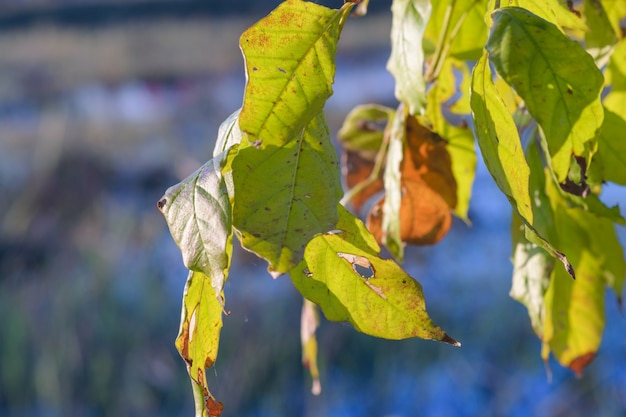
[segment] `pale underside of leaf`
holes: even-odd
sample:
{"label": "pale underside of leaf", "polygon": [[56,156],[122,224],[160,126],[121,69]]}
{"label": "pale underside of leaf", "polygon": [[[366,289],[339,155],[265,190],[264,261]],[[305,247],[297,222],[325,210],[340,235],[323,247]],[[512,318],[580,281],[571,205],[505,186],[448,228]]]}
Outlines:
{"label": "pale underside of leaf", "polygon": [[337,42],[345,19],[354,4],[348,2],[340,9],[329,9],[311,2],[288,0],[278,6],[272,13],[243,33],[240,44],[245,59],[247,82],[243,106],[239,120],[241,130],[250,136],[250,140],[257,146],[280,146],[296,137],[313,117],[321,111],[326,100],[331,96],[335,70],[334,58]]}
{"label": "pale underside of leaf", "polygon": [[216,294],[221,294],[230,264],[230,256],[232,247],[231,216],[231,208],[226,185],[221,173],[221,166],[226,154],[221,154],[209,161],[186,179],[180,183],[168,189],[158,204],[159,208],[165,217],[171,234],[181,251],[184,264],[190,270],[201,272],[210,278]]}
{"label": "pale underside of leaf", "polygon": [[425,104],[425,83],[423,75],[424,55],[422,47],[422,39],[432,9],[429,0],[394,0],[392,6],[391,55],[387,64],[387,68],[396,80],[395,94],[397,99],[407,105],[411,115],[422,114]]}
{"label": "pale underside of leaf", "polygon": [[603,77],[592,58],[579,44],[569,39],[554,25],[523,9],[508,7],[494,11],[494,25],[486,47],[489,52],[489,58],[501,76],[512,86],[523,99],[529,111],[537,121],[545,134],[552,159],[552,167],[560,183],[564,182],[569,170],[572,154],[590,160],[595,150],[597,133],[602,123],[603,115],[600,99]]}

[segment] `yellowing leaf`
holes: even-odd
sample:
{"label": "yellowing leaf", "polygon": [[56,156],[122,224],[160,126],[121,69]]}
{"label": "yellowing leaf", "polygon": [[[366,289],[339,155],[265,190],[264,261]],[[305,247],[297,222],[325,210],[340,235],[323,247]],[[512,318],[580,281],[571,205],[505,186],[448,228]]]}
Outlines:
{"label": "yellowing leaf", "polygon": [[209,391],[206,381],[206,368],[212,367],[217,357],[222,323],[222,306],[217,297],[223,298],[223,294],[216,294],[211,284],[211,279],[202,273],[190,271],[184,292],[179,334],[175,342],[177,349],[186,363],[192,385],[197,417],[219,417],[224,406],[214,398]]}
{"label": "yellowing leaf", "polygon": [[410,114],[414,115],[422,113],[425,105],[425,83],[423,75],[424,54],[422,47],[422,39],[431,11],[430,0],[394,0],[392,6],[391,55],[387,64],[387,68],[396,80],[395,93],[397,99],[408,106]]}
{"label": "yellowing leaf", "polygon": [[345,19],[354,4],[346,2],[340,10],[329,9],[311,2],[288,0],[279,5],[273,12],[250,28],[241,36],[240,45],[245,58],[247,81],[243,106],[239,120],[241,130],[249,135],[249,141],[257,146],[281,146],[297,137],[309,122],[321,111],[326,100],[331,96],[335,70],[334,58],[337,42]]}
{"label": "yellowing leaf", "polygon": [[[433,1],[433,11],[427,26],[425,36],[429,42],[436,45],[440,42],[447,46],[449,55],[459,59],[474,60],[478,58],[487,39],[487,27],[484,21],[484,16],[487,5],[487,0],[457,0],[453,2],[441,1]],[[451,37],[456,28],[456,35],[453,40]],[[443,33],[446,27],[447,22],[447,31]]]}
{"label": "yellowing leaf", "polygon": [[500,189],[507,197],[513,206],[529,224],[533,224],[533,213],[531,208],[530,195],[528,186],[530,171],[524,155],[517,129],[510,114],[496,92],[492,79],[492,75],[487,62],[487,56],[485,52],[473,70],[471,97],[471,103],[475,124],[476,136],[487,167]]}
{"label": "yellowing leaf", "polygon": [[626,138],[623,133],[626,132],[626,121],[611,111],[605,109],[605,118],[599,138],[598,151],[597,157],[600,161],[602,168],[602,176],[604,180],[611,181],[622,185],[626,185]]}
{"label": "yellowing leaf", "polygon": [[268,261],[270,273],[277,274],[287,272],[301,261],[305,246],[314,235],[328,231],[337,223],[336,205],[342,193],[335,151],[329,137],[323,114],[319,113],[299,136],[281,147],[269,146],[259,149],[252,147],[240,149],[232,164],[235,192],[233,215],[233,224],[240,233],[242,245]]}
{"label": "yellowing leaf", "polygon": [[[390,339],[401,339],[415,337],[441,341],[455,345],[461,345],[432,322],[426,311],[421,285],[402,270],[395,262],[378,258],[379,248],[361,221],[353,216],[343,208],[339,207],[340,219],[335,232],[317,236],[307,245],[304,262],[290,272],[293,283],[304,296],[320,306],[328,319],[335,321],[349,321],[358,330],[369,335]],[[355,268],[355,264],[364,269]]]}
{"label": "yellowing leaf", "polygon": [[568,174],[572,155],[583,158],[588,162],[595,151],[597,133],[602,123],[603,115],[600,99],[600,91],[603,85],[603,78],[592,57],[576,42],[569,39],[554,25],[523,9],[507,6],[493,13],[494,25],[486,47],[489,52],[489,58],[501,76],[511,85],[524,100],[527,107],[544,132],[552,159],[552,167],[559,181],[564,182]]}
{"label": "yellowing leaf", "polygon": [[[569,10],[562,1],[556,0],[508,0],[501,3],[501,7],[517,7],[525,9],[537,16],[555,25],[560,31],[564,31],[561,27],[583,31],[587,29],[581,17]],[[490,5],[489,10],[494,10],[493,6],[494,0],[490,0]]]}

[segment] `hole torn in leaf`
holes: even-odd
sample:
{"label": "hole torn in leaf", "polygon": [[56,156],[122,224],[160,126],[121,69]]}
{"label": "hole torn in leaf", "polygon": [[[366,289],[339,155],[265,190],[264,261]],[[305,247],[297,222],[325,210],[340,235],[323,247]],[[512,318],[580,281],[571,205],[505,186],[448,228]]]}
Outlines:
{"label": "hole torn in leaf", "polygon": [[373,278],[375,274],[375,271],[371,263],[367,258],[360,256],[341,252],[337,252],[338,256],[344,259],[351,264],[353,270],[360,276],[367,280]]}

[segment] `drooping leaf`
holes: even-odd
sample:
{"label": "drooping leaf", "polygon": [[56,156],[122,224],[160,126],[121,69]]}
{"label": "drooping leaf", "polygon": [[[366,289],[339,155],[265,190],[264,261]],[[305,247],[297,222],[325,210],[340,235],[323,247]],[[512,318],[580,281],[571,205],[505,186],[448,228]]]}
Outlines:
{"label": "drooping leaf", "polygon": [[378,257],[379,247],[362,222],[339,206],[340,219],[335,231],[314,237],[306,248],[304,261],[290,273],[293,283],[306,298],[319,305],[328,319],[335,321],[348,321],[358,330],[369,335],[390,339],[401,339],[415,337],[441,341],[456,345],[461,345],[432,322],[426,311],[421,285],[407,274],[393,260],[384,260]]}
{"label": "drooping leaf", "polygon": [[382,213],[380,232],[380,241],[388,248],[390,252],[399,262],[403,262],[404,246],[401,235],[401,221],[400,216],[403,193],[401,184],[402,182],[401,165],[403,160],[405,145],[405,137],[407,128],[406,123],[406,114],[404,105],[401,103],[392,122],[389,137],[389,141],[383,178],[383,182],[385,190],[385,196],[382,202],[382,208],[378,206]]}
{"label": "drooping leaf", "polygon": [[249,135],[249,142],[257,147],[281,146],[299,136],[308,123],[321,111],[326,100],[331,96],[335,70],[334,58],[336,47],[344,21],[354,4],[349,2],[339,9],[330,9],[312,2],[293,0],[287,0],[279,5],[273,12],[244,32],[240,40],[240,45],[245,58],[247,81],[243,106],[239,119],[241,130]]}
{"label": "drooping leaf", "polygon": [[622,19],[626,16],[626,3],[621,0],[602,0],[602,4],[613,29],[613,30],[621,40],[624,36],[622,32],[620,23]]}
{"label": "drooping leaf", "polygon": [[301,331],[302,359],[303,365],[309,370],[312,380],[312,386],[311,390],[312,394],[317,395],[321,394],[321,385],[319,371],[317,363],[317,354],[318,346],[315,333],[319,325],[319,316],[317,306],[309,300],[304,299],[301,316]]}
{"label": "drooping leaf", "polygon": [[585,45],[587,49],[601,49],[615,44],[618,40],[615,32],[600,0],[585,0],[584,3],[583,15],[589,29],[585,34]]}
{"label": "drooping leaf", "polygon": [[[476,166],[476,153],[474,149],[474,136],[466,120],[470,113],[469,102],[469,89],[470,75],[465,63],[449,58],[444,63],[436,81],[431,87],[427,95],[426,119],[432,124],[432,130],[447,141],[447,149],[450,155],[452,163],[452,172],[457,185],[457,203],[454,209],[456,215],[469,224],[468,213],[469,205]],[[461,80],[457,80],[457,75]],[[449,119],[454,118],[454,122]]]}
{"label": "drooping leaf", "polygon": [[215,145],[213,153],[213,157],[217,157],[224,152],[228,150],[235,145],[241,143],[243,137],[243,133],[239,126],[238,119],[241,109],[239,109],[228,116],[221,124],[218,130],[218,138]]}
{"label": "drooping leaf", "polygon": [[568,174],[572,155],[582,158],[588,163],[595,150],[597,133],[602,123],[603,115],[599,97],[603,82],[603,78],[592,57],[576,42],[569,39],[554,25],[523,9],[507,6],[493,13],[494,25],[486,46],[490,60],[504,79],[513,86],[543,130],[552,159],[552,167],[559,181],[564,182]]}
{"label": "drooping leaf", "polygon": [[[400,228],[401,240],[410,244],[421,245],[438,243],[447,233],[451,225],[451,210],[456,206],[456,183],[451,170],[451,160],[444,141],[435,133],[420,125],[414,117],[409,116],[406,121],[406,136],[402,162],[400,168],[401,176],[402,198],[398,220]],[[381,199],[371,210],[367,220],[368,228],[379,242],[383,241],[384,231],[383,220],[384,214],[382,209],[385,199]]]}
{"label": "drooping leaf", "polygon": [[529,224],[533,224],[533,214],[530,201],[529,184],[530,171],[526,161],[517,129],[510,114],[496,92],[485,52],[474,68],[471,95],[471,103],[475,124],[477,140],[487,167],[501,191],[505,194],[513,206]]}
{"label": "drooping leaf", "polygon": [[[427,41],[435,45],[441,42],[447,46],[449,55],[456,58],[466,60],[474,60],[478,58],[487,39],[487,27],[484,21],[488,0],[458,0],[453,2],[437,1],[432,2],[433,11],[424,35]],[[456,35],[453,40],[450,37],[456,29]],[[446,22],[448,30],[444,32]]]}
{"label": "drooping leaf", "polygon": [[[563,1],[555,0],[508,0],[501,3],[501,7],[517,7],[525,9],[544,20],[554,24],[562,33],[564,28],[574,29],[580,31],[585,31],[587,28],[580,16],[577,15],[568,9]],[[495,0],[490,0],[490,5],[489,10],[494,10],[494,5]]]}
{"label": "drooping leaf", "polygon": [[281,147],[265,146],[262,150],[252,146],[240,150],[232,164],[233,179],[236,192],[234,200],[233,223],[241,235],[242,245],[268,261],[270,273],[278,274],[287,272],[300,261],[306,244],[314,235],[328,231],[337,223],[336,205],[342,193],[336,156],[323,115],[319,113],[299,136]]}
{"label": "drooping leaf", "polygon": [[[372,174],[375,166],[375,162],[362,156],[362,153],[347,150],[343,150],[343,167],[344,177],[349,190],[368,180]],[[365,203],[372,197],[384,189],[383,181],[380,174],[372,183],[366,186],[359,192],[358,192],[351,198],[350,203],[354,211],[359,215]]]}
{"label": "drooping leaf", "polygon": [[616,46],[611,56],[607,70],[607,78],[610,84],[610,89],[603,101],[605,108],[611,111],[621,118],[626,120],[626,39],[622,39]]}
{"label": "drooping leaf", "polygon": [[386,67],[394,77],[396,82],[395,89],[396,98],[407,105],[410,114],[414,115],[422,113],[425,105],[425,83],[423,75],[424,55],[422,47],[422,40],[426,25],[429,19],[431,11],[431,5],[429,0],[393,0],[392,5],[391,54]]}
{"label": "drooping leaf", "polygon": [[222,315],[223,307],[217,298],[223,298],[223,293],[215,293],[211,279],[203,273],[190,271],[184,291],[180,329],[175,344],[177,349],[187,365],[187,369],[191,380],[197,417],[219,417],[224,406],[214,398],[209,391],[206,379],[206,368],[212,367],[217,357],[222,323]]}
{"label": "drooping leaf", "polygon": [[626,121],[613,112],[605,109],[605,118],[599,138],[597,157],[601,165],[602,174],[602,178],[607,181],[611,181],[622,185],[626,185],[626,138],[623,133],[626,132]]}
{"label": "drooping leaf", "polygon": [[228,272],[232,250],[232,222],[228,188],[221,171],[226,155],[225,151],[209,161],[180,183],[169,188],[158,203],[158,207],[167,221],[172,237],[181,250],[184,265],[191,270],[203,273],[210,278],[215,293],[219,295],[222,291]]}

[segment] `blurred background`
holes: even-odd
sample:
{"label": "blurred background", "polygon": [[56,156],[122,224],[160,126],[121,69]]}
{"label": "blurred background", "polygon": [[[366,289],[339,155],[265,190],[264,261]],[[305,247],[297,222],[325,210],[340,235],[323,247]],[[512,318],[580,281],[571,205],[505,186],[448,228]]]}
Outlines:
{"label": "blurred background", "polygon": [[[160,0],[0,0],[0,417],[97,416],[193,416],[193,401],[185,367],[174,348],[186,273],[179,253],[155,204],[163,192],[210,158],[219,123],[241,105],[244,83],[243,65],[238,46],[239,34],[278,4],[278,0]],[[265,271],[266,265],[238,248],[226,293],[230,316],[225,318],[217,366],[208,371],[209,387],[218,400],[225,402],[224,416],[617,416],[626,415],[626,322],[612,293],[607,296],[607,327],[600,352],[581,380],[551,361],[552,383],[540,357],[540,344],[531,329],[525,309],[508,297],[511,276],[508,203],[480,164],[473,193],[470,228],[458,220],[442,243],[434,247],[408,249],[406,269],[423,284],[431,318],[464,345],[460,348],[419,340],[385,341],[358,334],[348,325],[323,321],[319,331],[322,395],[311,396],[309,377],[300,364],[299,322],[301,299],[287,276],[273,281]],[[395,106],[393,80],[384,67],[389,54],[390,2],[373,0],[368,17],[348,20],[339,46],[335,94],[326,107],[331,132],[336,132],[348,111],[356,104],[374,102]],[[610,188],[606,200],[626,206],[624,190]],[[341,0],[327,0],[325,4],[339,8]]]}

